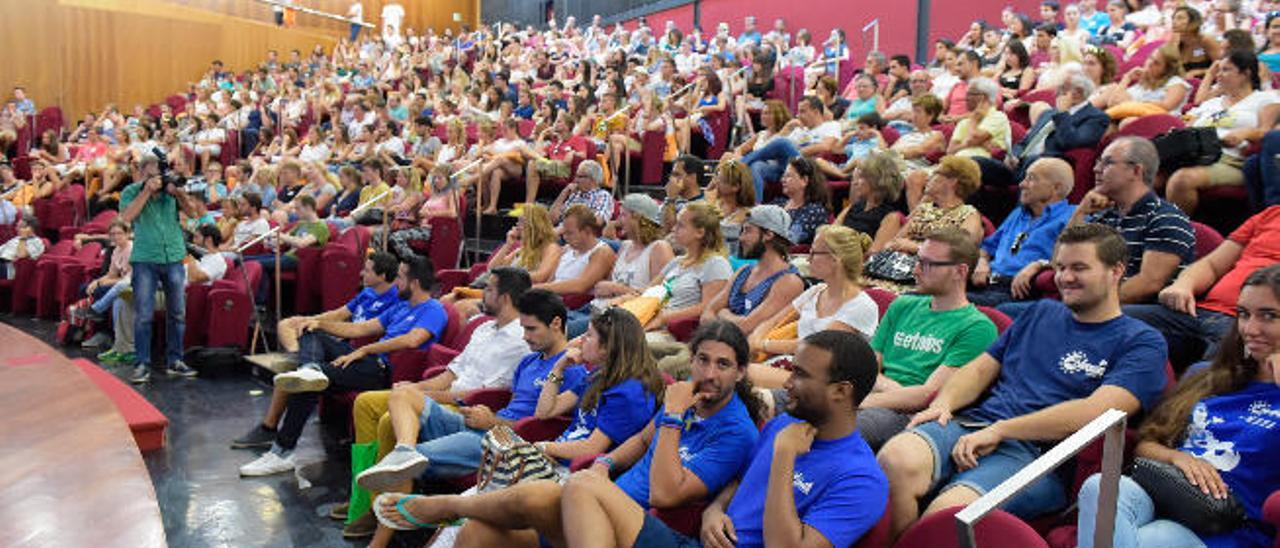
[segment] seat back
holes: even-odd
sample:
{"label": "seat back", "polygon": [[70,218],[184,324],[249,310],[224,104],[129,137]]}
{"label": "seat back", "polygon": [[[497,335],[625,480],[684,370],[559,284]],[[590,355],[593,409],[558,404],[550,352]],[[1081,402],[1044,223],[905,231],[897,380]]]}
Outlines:
{"label": "seat back", "polygon": [[1158,114],[1140,117],[1127,124],[1116,132],[1116,137],[1127,136],[1136,136],[1150,139],[1163,134],[1173,129],[1185,127],[1185,125],[1179,117],[1168,114]]}
{"label": "seat back", "polygon": [[1194,251],[1196,260],[1203,258],[1223,243],[1224,239],[1222,235],[1216,230],[1200,222],[1195,221],[1191,221],[1191,225],[1193,229],[1195,237],[1195,246]]}
{"label": "seat back", "polygon": [[460,350],[465,346],[465,342],[462,337],[465,325],[464,320],[460,314],[453,305],[447,302],[441,302],[447,317],[447,322],[443,333],[438,335],[436,343],[452,348],[456,350]]}
{"label": "seat back", "polygon": [[892,544],[891,517],[891,508],[887,503],[883,514],[878,522],[854,544],[854,548],[878,548],[887,547]]}
{"label": "seat back", "polygon": [[882,318],[887,311],[892,301],[896,298],[896,294],[890,291],[884,289],[873,287],[863,289],[875,302],[879,310],[879,316]]}
{"label": "seat back", "polygon": [[1006,329],[1014,322],[1010,317],[994,308],[983,306],[976,307],[987,316],[996,326],[998,333],[1003,334]]}
{"label": "seat back", "polygon": [[[975,525],[974,531],[977,545],[986,548],[1047,548],[1048,544],[1032,527],[1011,514],[999,509],[993,511]],[[964,507],[956,506],[925,516],[905,531],[898,539],[896,546],[927,546],[931,548],[959,547],[955,515]]]}

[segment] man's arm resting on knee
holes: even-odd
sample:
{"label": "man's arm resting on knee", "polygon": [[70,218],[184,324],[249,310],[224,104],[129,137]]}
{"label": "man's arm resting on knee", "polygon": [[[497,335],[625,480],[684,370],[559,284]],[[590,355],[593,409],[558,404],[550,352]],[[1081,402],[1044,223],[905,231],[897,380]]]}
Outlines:
{"label": "man's arm resting on knee", "polygon": [[320,331],[345,339],[353,339],[380,335],[384,332],[384,328],[376,318],[367,321],[356,323],[341,321],[321,321],[317,323],[314,329]]}
{"label": "man's arm resting on knee", "polygon": [[697,474],[685,467],[679,453],[682,430],[673,428],[659,428],[653,440],[657,445],[651,463],[649,504],[656,508],[675,508],[694,501],[705,499],[708,494],[708,487]]}
{"label": "man's arm resting on knee", "polygon": [[902,387],[871,394],[866,397],[860,407],[863,408],[880,407],[902,412],[912,412],[921,410],[927,407],[930,398],[941,390],[960,368],[943,364],[938,366],[922,385]]}
{"label": "man's arm resting on knee", "polygon": [[431,339],[432,335],[430,331],[420,328],[414,328],[407,333],[390,339],[380,341],[363,346],[359,349],[366,355],[389,353],[404,350],[409,350],[416,349]]}
{"label": "man's arm resting on knee", "polygon": [[1029,414],[998,422],[991,427],[1003,438],[1031,441],[1055,441],[1063,439],[1086,425],[1111,407],[1132,415],[1142,407],[1136,396],[1126,389],[1112,385],[1103,385],[1086,398],[1066,401]]}

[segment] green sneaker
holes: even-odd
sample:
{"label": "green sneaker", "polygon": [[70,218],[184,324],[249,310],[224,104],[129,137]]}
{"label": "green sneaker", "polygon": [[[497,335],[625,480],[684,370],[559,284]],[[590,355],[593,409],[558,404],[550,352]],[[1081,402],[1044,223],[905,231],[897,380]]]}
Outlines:
{"label": "green sneaker", "polygon": [[132,351],[131,352],[118,354],[117,364],[126,365],[131,365],[137,363],[136,355]]}
{"label": "green sneaker", "polygon": [[109,349],[105,351],[97,354],[97,358],[100,362],[105,363],[113,363],[117,361],[120,354],[113,349]]}

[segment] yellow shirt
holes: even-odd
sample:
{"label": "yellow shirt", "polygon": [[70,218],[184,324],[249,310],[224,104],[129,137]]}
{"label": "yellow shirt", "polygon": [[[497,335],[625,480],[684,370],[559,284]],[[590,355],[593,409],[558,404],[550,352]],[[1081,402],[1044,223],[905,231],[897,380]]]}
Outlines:
{"label": "yellow shirt", "polygon": [[[979,124],[978,128],[990,134],[992,138],[983,146],[970,147],[958,150],[955,155],[967,157],[992,157],[991,150],[1009,150],[1011,131],[1009,121],[1005,114],[997,109],[991,108]],[[967,117],[958,123],[952,135],[952,142],[962,142],[968,139],[973,131],[972,119]]]}
{"label": "yellow shirt", "polygon": [[[389,189],[389,187],[385,182],[381,182],[375,186],[366,186],[360,191],[358,207],[363,207],[367,203],[380,194]],[[391,195],[390,192],[378,201],[377,206],[385,206]]]}

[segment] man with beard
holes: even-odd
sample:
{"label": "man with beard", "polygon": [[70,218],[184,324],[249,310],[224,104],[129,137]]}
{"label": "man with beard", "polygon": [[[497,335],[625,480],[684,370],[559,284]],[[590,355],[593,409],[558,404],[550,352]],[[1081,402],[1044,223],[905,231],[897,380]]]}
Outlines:
{"label": "man with beard", "polygon": [[[554,545],[563,545],[567,535],[579,535],[588,527],[608,525],[601,505],[591,503],[591,494],[606,488],[624,499],[636,513],[643,515],[650,508],[679,508],[705,499],[717,492],[738,473],[759,436],[755,423],[761,408],[745,376],[750,352],[745,335],[731,322],[716,321],[700,326],[689,343],[693,359],[691,380],[669,385],[664,395],[664,408],[645,429],[603,456],[598,457],[590,470],[575,474],[564,488],[554,481],[523,482],[503,490],[470,497],[453,496],[431,497],[389,495],[378,498],[379,512],[398,527],[405,528],[464,517],[470,520],[458,539],[471,545],[494,546],[537,546],[535,532]],[[578,508],[565,498],[576,488],[587,505]],[[611,472],[629,467],[612,485],[607,480]],[[612,536],[592,534],[593,546]],[[648,546],[638,540],[635,545]]]}
{"label": "man with beard", "polygon": [[[295,467],[293,451],[310,415],[318,405],[321,392],[363,391],[385,389],[391,378],[386,355],[394,351],[414,349],[427,350],[443,333],[448,319],[442,305],[431,297],[431,290],[435,283],[433,266],[428,259],[416,257],[401,262],[396,282],[402,300],[375,318],[359,323],[313,320],[304,323],[299,344],[299,361],[303,364],[298,370],[276,375],[274,385],[289,395],[282,424],[270,451],[239,469],[242,476],[263,476],[291,470]],[[381,336],[377,342],[353,348],[349,340]]]}
{"label": "man with beard", "polygon": [[874,455],[858,433],[857,407],[873,386],[876,374],[875,357],[863,338],[852,332],[824,331],[808,336],[797,350],[792,377],[786,382],[788,397],[787,412],[766,425],[739,480],[730,483],[703,512],[700,542],[677,533],[655,517],[647,514],[599,476],[579,474],[570,478],[561,501],[567,543],[571,548],[605,546],[686,547],[758,547],[766,545],[808,547],[851,546],[877,523],[883,514],[888,494],[887,481],[874,460]]}
{"label": "man with beard", "polygon": [[[1055,281],[1063,301],[1039,300],[983,354],[955,372],[926,409],[913,417],[907,431],[891,439],[879,453],[879,460],[890,481],[893,531],[898,536],[921,515],[920,506],[929,494],[938,493],[925,508],[924,514],[973,502],[1040,456],[1043,449],[1075,432],[1108,409],[1116,408],[1132,415],[1155,404],[1165,383],[1166,344],[1156,331],[1144,323],[1120,313],[1120,286],[1128,259],[1125,241],[1117,230],[1095,223],[1066,228],[1057,241],[1054,255]],[[1036,481],[1001,507],[1026,520],[1062,508],[1067,502],[1066,486],[1052,473]]]}
{"label": "man with beard", "polygon": [[740,234],[741,258],[758,261],[738,270],[731,284],[725,286],[702,312],[701,322],[709,322],[718,318],[737,324],[744,332],[750,333],[762,322],[774,316],[779,310],[788,305],[804,290],[804,284],[795,268],[788,261],[788,251],[792,243],[786,239],[791,222],[790,215],[781,207],[774,205],[762,205],[751,208]]}
{"label": "man with beard", "polygon": [[931,398],[958,369],[980,355],[997,338],[997,330],[989,318],[968,301],[964,286],[979,253],[967,231],[957,228],[947,228],[931,233],[920,246],[914,275],[918,294],[897,296],[885,313],[870,343],[881,365],[882,372],[872,393],[863,402],[859,419],[861,433],[874,452],[906,427],[912,414],[925,408]]}

